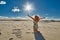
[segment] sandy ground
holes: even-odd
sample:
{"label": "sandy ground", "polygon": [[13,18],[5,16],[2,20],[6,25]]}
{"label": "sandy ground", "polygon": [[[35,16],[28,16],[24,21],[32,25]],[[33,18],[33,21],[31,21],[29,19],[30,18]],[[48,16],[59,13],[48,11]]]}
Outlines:
{"label": "sandy ground", "polygon": [[[33,27],[33,22],[31,21],[0,21],[0,40],[40,40],[36,37],[37,35],[38,34],[39,39],[42,35],[42,37],[46,40],[60,40],[60,22],[39,22],[39,30],[41,34],[38,33],[37,34],[35,32],[34,34]],[[39,36],[40,34],[41,36]]]}

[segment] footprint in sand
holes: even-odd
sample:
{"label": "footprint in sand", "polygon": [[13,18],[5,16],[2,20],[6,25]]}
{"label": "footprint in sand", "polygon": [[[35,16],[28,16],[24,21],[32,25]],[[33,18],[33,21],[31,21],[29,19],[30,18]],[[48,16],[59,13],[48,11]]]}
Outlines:
{"label": "footprint in sand", "polygon": [[32,33],[33,34],[35,32],[26,32],[27,34]]}
{"label": "footprint in sand", "polygon": [[25,33],[29,33],[31,32],[27,32]]}
{"label": "footprint in sand", "polygon": [[13,33],[11,34],[16,34],[14,35],[18,38],[21,38],[22,37],[22,33],[21,29],[13,29]]}
{"label": "footprint in sand", "polygon": [[9,40],[13,40],[13,38],[9,38]]}
{"label": "footprint in sand", "polygon": [[0,36],[2,34],[0,31]]}
{"label": "footprint in sand", "polygon": [[0,36],[2,34],[0,29]]}
{"label": "footprint in sand", "polygon": [[27,29],[30,30],[32,29]]}

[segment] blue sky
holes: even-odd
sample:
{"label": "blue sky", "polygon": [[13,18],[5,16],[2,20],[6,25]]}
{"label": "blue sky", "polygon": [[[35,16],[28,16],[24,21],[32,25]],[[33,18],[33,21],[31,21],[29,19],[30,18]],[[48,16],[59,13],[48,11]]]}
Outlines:
{"label": "blue sky", "polygon": [[[28,2],[33,4],[35,11],[34,9],[31,13],[31,15],[37,14],[41,16],[42,17],[46,17],[51,18],[60,19],[60,0],[0,0],[0,16],[9,17],[23,17],[27,16],[25,11],[22,9],[24,8],[23,5],[27,2]],[[12,10],[14,7],[18,8],[20,11],[13,12]],[[1,1],[5,2],[6,3],[2,3],[1,5]]]}

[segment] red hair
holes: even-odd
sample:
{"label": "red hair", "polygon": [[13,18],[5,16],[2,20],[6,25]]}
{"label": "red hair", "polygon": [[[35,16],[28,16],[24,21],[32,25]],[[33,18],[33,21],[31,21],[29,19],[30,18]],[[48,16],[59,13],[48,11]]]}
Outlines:
{"label": "red hair", "polygon": [[36,22],[39,22],[40,19],[39,16],[35,15],[35,18],[34,18]]}

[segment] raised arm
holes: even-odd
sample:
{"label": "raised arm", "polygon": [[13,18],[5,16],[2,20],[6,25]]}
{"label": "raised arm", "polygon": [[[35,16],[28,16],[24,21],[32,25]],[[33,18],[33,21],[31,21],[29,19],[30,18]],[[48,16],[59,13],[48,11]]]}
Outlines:
{"label": "raised arm", "polygon": [[34,18],[28,15],[30,18],[34,20]]}

